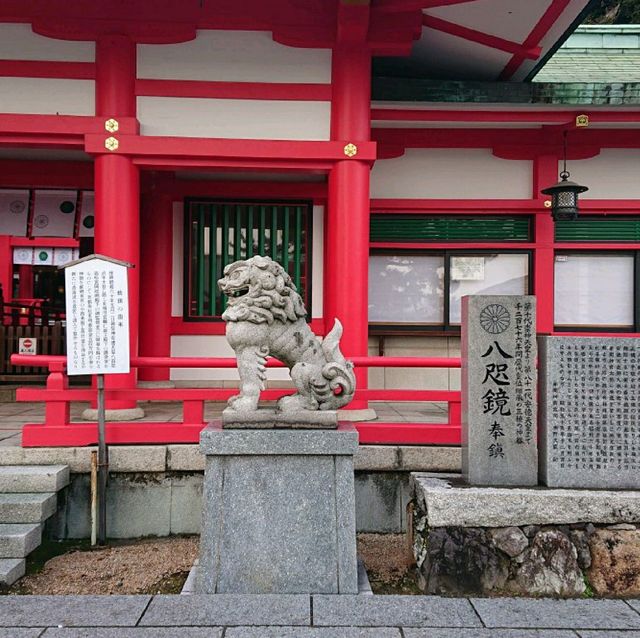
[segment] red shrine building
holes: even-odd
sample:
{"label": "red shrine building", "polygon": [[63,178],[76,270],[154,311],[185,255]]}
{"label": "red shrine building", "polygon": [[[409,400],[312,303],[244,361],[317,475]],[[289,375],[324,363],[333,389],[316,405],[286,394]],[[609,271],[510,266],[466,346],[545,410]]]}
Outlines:
{"label": "red shrine building", "polygon": [[[460,298],[468,294],[536,294],[539,333],[640,334],[638,258],[640,247],[640,90],[626,81],[534,82],[535,75],[585,17],[588,0],[207,0],[117,1],[4,0],[0,6],[0,277],[4,304],[64,309],[64,280],[56,266],[94,252],[134,264],[129,273],[130,347],[133,357],[229,357],[221,315],[225,303],[215,285],[227,263],[257,254],[269,254],[288,270],[305,300],[315,333],[325,334],[338,316],[344,325],[343,350],[346,355],[459,357]],[[158,365],[107,378],[107,389],[135,389],[142,382],[173,382],[178,386],[232,386],[235,370],[195,369]],[[360,369],[359,388],[458,390],[457,370],[388,368]],[[557,182],[564,156],[573,179],[590,188],[581,196],[579,220],[553,222],[544,188]],[[109,400],[109,409],[135,409],[133,397]],[[271,370],[272,386],[288,378],[283,370]]]}

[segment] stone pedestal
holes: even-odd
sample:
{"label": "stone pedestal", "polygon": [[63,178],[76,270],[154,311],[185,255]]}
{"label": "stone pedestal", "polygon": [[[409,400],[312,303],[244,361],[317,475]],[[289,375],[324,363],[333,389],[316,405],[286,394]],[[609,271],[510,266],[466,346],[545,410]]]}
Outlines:
{"label": "stone pedestal", "polygon": [[335,430],[223,430],[219,422],[213,422],[201,433],[200,448],[206,459],[203,501],[203,520],[197,593],[281,593],[336,593],[358,594],[356,551],[353,456],[358,446],[358,435],[352,424],[342,424]]}

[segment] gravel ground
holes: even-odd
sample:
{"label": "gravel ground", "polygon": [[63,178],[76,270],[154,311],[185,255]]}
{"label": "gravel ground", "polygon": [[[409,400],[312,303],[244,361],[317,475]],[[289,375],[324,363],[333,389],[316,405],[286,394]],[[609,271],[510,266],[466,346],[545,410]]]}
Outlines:
{"label": "gravel ground", "polygon": [[147,539],[83,551],[73,551],[50,559],[40,572],[25,576],[8,593],[33,594],[153,594],[180,591],[181,585],[198,554],[198,537],[172,537],[160,539]]}
{"label": "gravel ground", "polygon": [[[140,594],[179,593],[189,571],[198,555],[198,537],[169,537],[115,542],[108,547],[69,551],[48,560],[41,571],[27,575],[8,590],[8,594]],[[402,534],[358,534],[358,553],[363,559],[375,593],[419,593],[408,558],[406,536]]]}

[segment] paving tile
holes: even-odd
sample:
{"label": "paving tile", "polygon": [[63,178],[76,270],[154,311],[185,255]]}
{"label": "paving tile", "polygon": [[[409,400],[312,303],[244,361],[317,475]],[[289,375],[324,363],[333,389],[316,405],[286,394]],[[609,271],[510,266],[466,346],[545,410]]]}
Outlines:
{"label": "paving tile", "polygon": [[238,627],[226,629],[225,638],[401,638],[401,634],[398,628],[385,627],[367,628],[341,627],[281,627],[277,628],[261,627]]}
{"label": "paving tile", "polygon": [[620,600],[565,600],[543,599],[504,598],[481,599],[475,598],[470,600],[486,626],[491,627],[548,628],[589,629],[640,629],[640,615]]}
{"label": "paving tile", "polygon": [[314,625],[321,626],[360,626],[367,627],[378,626],[437,627],[471,627],[482,626],[472,607],[467,599],[444,598],[432,596],[399,596],[394,595],[362,596],[315,595],[313,599]]}
{"label": "paving tile", "polygon": [[506,629],[483,629],[477,628],[471,629],[467,628],[449,629],[425,629],[407,628],[403,630],[404,638],[576,638],[576,633],[570,630]]}
{"label": "paving tile", "polygon": [[38,638],[42,635],[43,629],[41,628],[18,628],[13,627],[9,628],[0,628],[0,638]]}
{"label": "paving tile", "polygon": [[[146,628],[137,627],[133,628],[48,628],[41,638],[177,638],[222,638],[223,629],[214,627],[182,627],[160,628]],[[0,633],[0,638],[4,637]]]}
{"label": "paving tile", "polygon": [[161,595],[155,597],[141,620],[140,626],[192,626],[225,625],[231,626],[248,625],[298,626],[310,624],[310,598],[306,595],[256,595],[218,594],[214,596],[198,595],[181,596]]}
{"label": "paving tile", "polygon": [[578,630],[577,635],[581,638],[640,638],[640,631],[616,630]]}
{"label": "paving tile", "polygon": [[640,613],[640,600],[626,600],[626,603],[633,608],[636,612]]}
{"label": "paving tile", "polygon": [[149,601],[150,596],[116,596],[0,596],[0,627],[11,627],[86,626],[98,627],[103,626],[135,626]]}

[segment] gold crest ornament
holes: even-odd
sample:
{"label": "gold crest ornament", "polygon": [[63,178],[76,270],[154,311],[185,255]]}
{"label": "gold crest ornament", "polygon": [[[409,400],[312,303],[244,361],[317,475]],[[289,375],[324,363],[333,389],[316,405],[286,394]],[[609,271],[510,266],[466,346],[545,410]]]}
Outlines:
{"label": "gold crest ornament", "polygon": [[107,150],[114,151],[118,149],[119,145],[119,141],[114,137],[110,137],[105,140],[105,147]]}
{"label": "gold crest ornament", "polygon": [[111,118],[105,121],[105,129],[107,132],[114,133],[118,131],[119,129],[119,124],[117,120],[113,118]]}
{"label": "gold crest ornament", "polygon": [[348,157],[354,157],[357,153],[358,150],[356,145],[352,143],[349,143],[344,146],[344,154]]}

